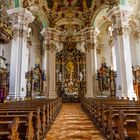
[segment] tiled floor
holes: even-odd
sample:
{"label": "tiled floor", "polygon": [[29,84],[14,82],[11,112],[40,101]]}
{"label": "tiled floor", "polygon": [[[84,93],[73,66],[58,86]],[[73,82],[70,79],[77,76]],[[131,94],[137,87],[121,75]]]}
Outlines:
{"label": "tiled floor", "polygon": [[63,104],[62,109],[59,114],[51,128],[48,133],[46,137],[46,140],[106,140],[102,135],[99,130],[97,130],[95,126],[93,124],[88,118],[85,113],[81,110],[80,105],[81,104]]}

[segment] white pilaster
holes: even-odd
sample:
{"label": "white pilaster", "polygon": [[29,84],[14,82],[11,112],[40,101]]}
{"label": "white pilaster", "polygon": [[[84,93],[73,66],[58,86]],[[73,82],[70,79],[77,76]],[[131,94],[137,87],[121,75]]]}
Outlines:
{"label": "white pilaster", "polygon": [[42,51],[42,55],[41,53],[42,57],[42,70],[45,71],[46,71],[46,56],[47,58],[46,54],[47,56],[46,51],[46,45],[44,40]]}
{"label": "white pilaster", "polygon": [[140,54],[139,56],[140,48],[140,38],[136,39],[138,40],[135,40],[135,44],[136,56],[135,56],[137,60],[136,62],[138,63],[136,64],[140,66]]}
{"label": "white pilaster", "polygon": [[93,50],[90,48],[89,47],[91,46],[87,46],[86,53],[86,86],[87,88],[85,97],[93,97],[93,70],[92,72],[93,68]]}
{"label": "white pilaster", "polygon": [[46,98],[49,98],[49,50],[46,49],[46,89],[47,87],[46,92]]}
{"label": "white pilaster", "polygon": [[126,14],[128,13],[125,13],[125,16],[123,10],[119,7],[118,8],[114,13],[115,13],[113,16],[114,37],[115,47],[116,56],[117,72],[117,79],[116,92],[116,96],[120,97],[122,96],[126,98],[126,97],[130,97],[128,98],[132,99],[132,97],[136,97],[134,92],[133,85],[132,67],[131,55],[130,42],[129,33],[129,29],[127,26],[127,20],[125,19],[129,19],[128,18]]}
{"label": "white pilaster", "polygon": [[49,48],[48,54],[49,58],[48,66],[49,70],[48,73],[49,71],[48,75],[49,85],[48,83],[49,89],[49,99],[53,99],[57,98],[56,89],[56,72],[55,74],[56,67],[55,69],[56,63],[55,65],[56,59],[56,50],[54,49],[56,49],[54,45],[50,45]]}
{"label": "white pilaster", "polygon": [[[137,58],[137,52],[138,50],[136,49],[137,45],[137,42],[131,34],[130,39],[130,45],[131,51],[131,55],[132,61],[131,59],[132,63],[132,66],[135,68],[137,65],[137,60],[138,56]],[[137,51],[136,51],[136,50],[137,50]]]}
{"label": "white pilaster", "polygon": [[96,75],[96,49],[95,46],[92,50],[92,72],[93,86],[93,96],[96,97],[97,86]]}
{"label": "white pilaster", "polygon": [[13,98],[13,99],[18,98],[24,98],[26,95],[26,84],[25,73],[27,72],[28,68],[28,60],[26,52],[27,52],[27,43],[28,25],[29,23],[33,22],[34,18],[31,13],[26,9],[21,8],[18,8],[14,9],[8,10],[8,14],[9,14],[13,21],[14,37],[12,41],[11,54],[10,72],[10,85],[9,96]]}

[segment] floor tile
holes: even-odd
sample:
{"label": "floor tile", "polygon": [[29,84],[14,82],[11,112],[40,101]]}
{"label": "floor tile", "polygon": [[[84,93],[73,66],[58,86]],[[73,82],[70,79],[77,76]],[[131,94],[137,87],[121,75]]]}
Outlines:
{"label": "floor tile", "polygon": [[83,112],[80,106],[80,104],[72,104],[66,103],[62,105],[62,108],[59,114],[50,129],[46,136],[46,140],[106,140],[106,139],[96,127],[93,123],[94,122],[90,121],[86,114]]}

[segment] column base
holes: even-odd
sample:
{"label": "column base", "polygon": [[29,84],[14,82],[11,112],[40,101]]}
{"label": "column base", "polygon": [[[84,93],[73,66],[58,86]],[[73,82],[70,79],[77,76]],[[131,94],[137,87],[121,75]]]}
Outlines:
{"label": "column base", "polygon": [[49,99],[49,93],[46,93],[45,95],[46,99]]}
{"label": "column base", "polygon": [[12,101],[15,101],[15,99],[19,100],[22,99],[23,99],[27,96],[25,94],[21,95],[20,95],[16,93],[9,93],[8,97],[7,95],[8,98],[12,99]]}
{"label": "column base", "polygon": [[132,100],[134,97],[136,101],[137,99],[136,95],[134,91],[128,91],[130,92],[126,91],[117,91],[116,93],[116,97],[119,97],[121,100],[121,97],[124,97],[124,99],[127,99],[128,96],[130,101],[131,100]]}
{"label": "column base", "polygon": [[49,99],[56,99],[57,97],[57,96],[56,92],[49,92]]}
{"label": "column base", "polygon": [[86,98],[93,98],[94,97],[93,92],[89,92],[89,90],[85,95]]}

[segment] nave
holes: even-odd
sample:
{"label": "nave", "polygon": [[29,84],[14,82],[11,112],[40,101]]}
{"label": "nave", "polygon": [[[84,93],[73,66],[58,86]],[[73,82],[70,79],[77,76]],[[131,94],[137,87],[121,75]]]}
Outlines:
{"label": "nave", "polygon": [[47,135],[46,139],[43,140],[106,140],[106,139],[98,129],[93,123],[93,122],[89,120],[88,116],[84,113],[80,106],[80,104],[76,103],[64,103],[66,104],[62,104],[62,108],[59,114],[48,132]]}

